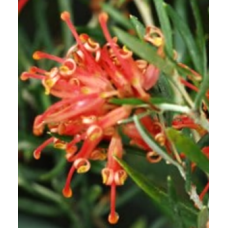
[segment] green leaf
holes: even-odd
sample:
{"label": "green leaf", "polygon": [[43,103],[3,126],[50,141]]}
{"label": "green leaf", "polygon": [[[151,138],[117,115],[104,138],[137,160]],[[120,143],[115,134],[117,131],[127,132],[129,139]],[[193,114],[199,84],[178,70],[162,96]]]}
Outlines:
{"label": "green leaf", "polygon": [[199,212],[198,219],[198,228],[206,228],[206,225],[209,219],[209,212],[207,207],[205,207]]}
{"label": "green leaf", "polygon": [[146,31],[144,26],[138,19],[138,18],[132,15],[130,15],[130,21],[132,24],[138,36],[141,40],[144,40],[144,36]]}
{"label": "green leaf", "polygon": [[164,103],[170,103],[168,99],[161,97],[154,97],[150,98],[150,99],[148,103],[142,100],[135,98],[111,98],[109,101],[110,103],[118,105],[141,105],[150,103],[156,105]]}
{"label": "green leaf", "polygon": [[161,28],[165,38],[165,46],[167,53],[171,59],[173,56],[173,43],[172,30],[168,16],[166,10],[166,5],[163,0],[154,0],[154,2],[158,16],[161,26]]}
{"label": "green leaf", "polygon": [[[163,97],[154,97],[150,98],[149,102],[152,104],[157,105],[165,103],[167,104],[171,104],[170,99],[169,98],[171,97],[167,97],[165,96]],[[163,95],[165,94],[163,93],[162,93]]]}
{"label": "green leaf", "polygon": [[[65,23],[61,22],[61,26],[62,34],[64,42],[64,44],[66,48],[66,49],[70,47],[72,45],[73,41],[73,35],[72,35],[70,30],[69,29],[66,25]],[[67,11],[70,12],[72,20],[73,21],[72,5],[72,1],[66,1],[58,0],[59,8],[59,12],[62,13],[63,11]]]}
{"label": "green leaf", "polygon": [[18,180],[18,186],[22,188],[28,192],[29,193],[37,197],[38,196],[43,197],[41,198],[47,199],[53,202],[60,204],[62,203],[62,196],[59,195],[53,191],[45,187],[34,182],[27,181],[21,173],[19,173]]}
{"label": "green leaf", "polygon": [[[152,93],[152,95],[155,95],[155,97],[160,96],[164,98],[168,101],[174,101],[174,95],[173,88],[172,88],[170,83],[168,79],[164,74],[160,74],[159,78],[156,84],[153,88]],[[163,102],[166,103],[170,103],[168,102]]]}
{"label": "green leaf", "polygon": [[132,226],[129,228],[147,228],[148,226],[147,221],[145,217],[139,217],[141,218],[137,218],[136,221],[134,221]]}
{"label": "green leaf", "polygon": [[124,44],[137,55],[143,59],[156,66],[157,67],[166,74],[168,75],[172,75],[173,71],[173,63],[170,62],[166,59],[161,58],[157,53],[157,49],[146,43],[136,38],[120,29],[116,27],[115,27],[113,28],[114,32],[123,44]]}
{"label": "green leaf", "polygon": [[194,106],[196,110],[199,109],[200,109],[202,102],[202,101],[204,98],[207,102],[207,98],[205,98],[206,93],[209,88],[209,74],[206,74],[203,78],[203,80],[200,86],[199,91],[196,96],[194,102]]}
{"label": "green leaf", "polygon": [[[153,87],[152,92],[152,96],[154,99],[154,95],[157,96],[163,96],[161,97],[165,98],[166,102],[161,102],[164,103],[170,103],[170,101],[173,102],[175,101],[173,88],[172,87],[169,78],[164,75],[165,74],[160,74],[159,78],[155,86]],[[168,112],[164,115],[168,126],[171,126],[173,118],[174,113],[172,112]],[[153,104],[155,104],[154,101]],[[159,104],[158,102],[157,104]]]}
{"label": "green leaf", "polygon": [[180,132],[171,128],[168,128],[166,131],[167,135],[177,148],[180,151],[186,155],[192,162],[196,163],[197,166],[207,173],[209,173],[209,161],[206,156],[202,153],[198,145],[191,139],[186,136],[185,136]]}
{"label": "green leaf", "polygon": [[170,226],[170,223],[166,217],[163,216],[159,218],[152,222],[151,226],[148,228],[164,228],[168,227],[172,228],[174,226]]}
{"label": "green leaf", "polygon": [[118,162],[124,169],[128,174],[140,188],[152,198],[154,202],[156,202],[159,206],[159,204],[164,207],[165,210],[166,206],[161,204],[164,202],[168,200],[168,197],[166,193],[160,189],[159,190],[156,186],[156,184],[154,184],[149,180],[142,174],[130,167],[126,162],[115,157],[115,158]]}
{"label": "green leaf", "polygon": [[202,73],[201,59],[193,36],[189,28],[186,23],[184,23],[182,19],[174,10],[170,5],[168,5],[166,6],[168,14],[170,17],[173,23],[178,30],[182,36],[185,42],[187,47],[193,63],[197,71],[200,71],[198,72]]}
{"label": "green leaf", "polygon": [[[169,199],[168,195],[162,189],[156,188],[157,184],[152,182],[152,181],[145,177],[145,175],[140,173],[129,166],[126,162],[115,157],[115,158],[118,162],[124,169],[127,173],[138,186],[140,188],[160,207],[163,211],[171,217],[173,216],[173,211],[172,207],[168,204],[167,203]],[[195,226],[196,216],[196,211],[193,209],[184,204],[184,203],[180,202],[178,206],[180,207],[181,212],[185,219],[183,220],[190,226]]]}
{"label": "green leaf", "polygon": [[26,180],[31,181],[36,180],[38,179],[40,175],[44,174],[45,170],[40,169],[36,168],[33,168],[29,167],[24,164],[20,162],[18,164],[18,175],[23,176]]}
{"label": "green leaf", "polygon": [[175,217],[174,221],[175,225],[176,228],[182,228],[183,226],[183,218],[181,216],[180,207],[179,209],[178,199],[174,184],[172,179],[171,176],[169,176],[167,177],[168,193],[170,206],[173,208],[174,217]]}
{"label": "green leaf", "polygon": [[66,165],[67,164],[65,156],[63,155],[59,161],[58,159],[57,165],[50,171],[40,176],[40,180],[41,180],[45,181],[50,180],[55,177],[60,173],[61,173],[64,168]]}
{"label": "green leaf", "polygon": [[54,224],[43,219],[39,219],[35,217],[31,217],[26,215],[24,215],[20,213],[18,217],[18,228],[42,228],[40,227],[45,228],[59,228],[61,227]]}
{"label": "green leaf", "polygon": [[24,51],[24,47],[21,41],[18,46],[18,59],[19,63],[23,69],[23,70],[27,70],[28,68],[32,66],[33,62],[27,57],[27,54],[25,50]]}
{"label": "green leaf", "polygon": [[46,216],[55,217],[61,215],[62,213],[61,209],[54,206],[50,205],[50,203],[42,203],[42,202],[29,199],[25,198],[18,198],[18,209],[27,213],[32,214]]}
{"label": "green leaf", "polygon": [[195,18],[197,31],[197,38],[200,50],[200,54],[201,54],[203,70],[202,74],[205,76],[207,73],[207,58],[206,51],[205,40],[203,28],[201,17],[201,14],[199,8],[199,2],[196,0],[190,0],[191,5],[193,14]]}
{"label": "green leaf", "polygon": [[118,22],[121,25],[127,29],[132,29],[132,25],[128,19],[129,18],[124,17],[122,13],[109,4],[104,3],[102,4],[101,5],[103,10],[108,13],[108,15],[114,19],[114,21]]}
{"label": "green leaf", "polygon": [[192,172],[191,163],[189,159],[187,159],[186,162],[186,177],[185,188],[186,192],[190,192],[192,184]]}
{"label": "green leaf", "polygon": [[[185,59],[186,61],[188,55],[186,55],[186,51],[187,51],[185,43],[180,33],[177,29],[178,28],[174,28],[174,32],[173,30],[174,36],[174,45],[176,52],[177,50],[178,56],[177,58],[179,62],[185,62]],[[180,0],[175,0],[174,2],[174,6],[175,10],[181,17],[184,22],[187,23],[187,6],[186,1]]]}
{"label": "green leaf", "polygon": [[54,49],[54,47],[52,39],[50,32],[50,29],[48,28],[47,17],[47,2],[45,1],[34,1],[34,15],[36,20],[36,24],[37,28],[35,29],[43,36],[40,36],[40,39],[42,43],[45,47],[45,49],[49,51]]}
{"label": "green leaf", "polygon": [[194,103],[195,103],[195,108],[198,109],[201,107],[201,103],[204,98],[206,102],[207,101],[205,95],[209,87],[209,76],[207,68],[207,61],[206,50],[204,34],[202,22],[198,5],[199,3],[195,0],[190,0],[191,5],[192,7],[192,11],[194,15],[196,23],[197,33],[197,38],[198,40],[201,57],[202,69],[203,80],[200,86],[200,89],[196,96]]}
{"label": "green leaf", "polygon": [[145,104],[145,102],[139,99],[135,98],[112,98],[109,100],[109,104],[110,103],[118,105],[127,105],[125,104],[132,105],[140,105]]}

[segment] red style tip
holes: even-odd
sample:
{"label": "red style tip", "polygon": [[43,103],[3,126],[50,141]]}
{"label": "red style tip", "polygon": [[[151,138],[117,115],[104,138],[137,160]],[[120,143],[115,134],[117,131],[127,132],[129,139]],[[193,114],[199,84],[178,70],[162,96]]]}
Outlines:
{"label": "red style tip", "polygon": [[119,218],[119,217],[118,213],[115,212],[114,214],[110,213],[108,217],[108,220],[110,224],[116,224],[118,222]]}
{"label": "red style tip", "polygon": [[108,18],[108,14],[104,12],[103,12],[99,14],[99,21],[102,21],[107,22]]}
{"label": "red style tip", "polygon": [[[33,66],[29,69],[29,73],[35,74],[36,72],[37,74],[37,67]],[[35,53],[34,52],[34,54],[35,54]]]}
{"label": "red style tip", "polygon": [[64,22],[65,21],[70,19],[70,13],[66,11],[65,10],[62,14],[61,12],[61,18]]}
{"label": "red style tip", "polygon": [[64,197],[68,198],[72,197],[72,192],[71,188],[64,188],[62,191],[62,195],[63,193]]}
{"label": "red style tip", "polygon": [[41,156],[41,151],[37,150],[35,150],[33,154],[34,158],[37,160],[39,160]]}
{"label": "red style tip", "polygon": [[27,72],[23,72],[20,77],[20,78],[22,81],[26,81],[29,77],[28,78]]}
{"label": "red style tip", "polygon": [[43,57],[41,57],[41,52],[37,51],[33,53],[33,59],[35,60],[39,60]]}

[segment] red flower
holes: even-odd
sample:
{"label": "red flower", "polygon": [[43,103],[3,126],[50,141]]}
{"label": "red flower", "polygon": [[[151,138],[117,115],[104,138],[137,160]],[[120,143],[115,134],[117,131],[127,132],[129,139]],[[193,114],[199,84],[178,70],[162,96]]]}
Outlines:
{"label": "red flower", "polygon": [[[115,210],[116,186],[123,185],[127,177],[125,170],[119,165],[114,156],[121,159],[123,155],[123,147],[121,139],[117,132],[117,126],[119,121],[129,117],[131,114],[133,107],[129,106],[116,106],[109,103],[109,97],[137,97],[146,101],[151,97],[146,91],[155,85],[159,76],[159,71],[157,68],[143,60],[135,60],[131,51],[124,47],[121,48],[117,43],[117,39],[111,37],[108,31],[107,24],[108,16],[104,13],[100,14],[99,20],[107,42],[103,47],[86,34],[78,34],[70,19],[70,14],[67,12],[63,12],[60,17],[65,21],[72,33],[75,39],[77,44],[70,47],[68,51],[64,57],[59,57],[39,51],[35,52],[32,57],[36,60],[47,59],[57,62],[60,67],[55,67],[48,71],[37,67],[33,67],[27,72],[23,72],[21,76],[22,81],[31,78],[41,80],[47,95],[49,94],[59,98],[59,101],[52,105],[43,113],[37,116],[34,122],[33,131],[35,135],[41,135],[46,127],[53,136],[47,140],[34,151],[34,158],[39,159],[42,151],[48,144],[52,144],[56,147],[66,151],[66,159],[72,164],[63,191],[64,197],[72,197],[72,191],[70,186],[71,180],[75,172],[82,173],[89,171],[91,165],[90,160],[107,160],[106,167],[102,170],[103,184],[111,186],[111,203],[110,214],[108,220],[113,224],[117,222],[119,217]],[[162,145],[166,145],[166,139],[160,124],[157,120],[152,121],[149,117],[142,119],[142,123],[146,126],[151,135]],[[124,132],[131,138],[133,143],[149,152],[147,156],[152,156],[151,152],[133,125],[126,125]],[[101,148],[99,145],[102,140],[109,141],[108,152],[104,153],[105,148]],[[71,136],[72,140],[68,142],[61,141],[57,135]],[[78,142],[82,142],[82,147],[78,147]]]}

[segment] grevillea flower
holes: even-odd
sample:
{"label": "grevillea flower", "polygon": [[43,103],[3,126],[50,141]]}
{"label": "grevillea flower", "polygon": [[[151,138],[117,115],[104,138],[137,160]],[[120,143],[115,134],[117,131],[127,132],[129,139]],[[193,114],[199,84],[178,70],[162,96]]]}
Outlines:
{"label": "grevillea flower", "polygon": [[[75,173],[84,173],[90,170],[91,167],[90,160],[99,160],[106,161],[106,165],[101,171],[103,184],[110,186],[111,190],[110,197],[110,212],[108,220],[111,224],[115,224],[119,218],[115,208],[116,192],[116,186],[122,186],[127,178],[126,172],[119,164],[115,158],[122,159],[124,148],[118,129],[118,123],[123,120],[134,114],[139,114],[145,112],[144,108],[135,107],[131,105],[125,105],[119,106],[111,104],[109,100],[114,97],[121,98],[137,98],[147,102],[150,98],[149,90],[155,85],[159,77],[159,69],[144,60],[133,58],[133,53],[124,46],[122,47],[118,45],[118,41],[116,37],[111,37],[107,27],[108,15],[104,13],[99,14],[99,20],[102,30],[107,42],[102,46],[86,34],[78,34],[76,29],[72,23],[68,12],[61,13],[61,19],[66,23],[75,39],[76,43],[68,51],[65,56],[59,57],[40,51],[36,51],[33,55],[34,60],[48,59],[56,62],[56,66],[49,70],[41,69],[37,67],[31,67],[29,71],[21,73],[21,79],[26,80],[30,78],[40,80],[45,90],[45,94],[57,97],[59,100],[42,113],[36,117],[33,126],[33,133],[38,136],[44,133],[46,127],[52,136],[41,145],[34,151],[34,158],[39,159],[42,151],[47,145],[52,144],[56,148],[63,149],[67,160],[71,165],[62,193],[66,197],[71,197],[73,193],[70,184]],[[148,160],[152,163],[159,162],[162,158],[148,146],[139,133],[136,127],[132,122],[123,126],[123,133],[131,139],[130,144],[143,149]],[[142,124],[148,132],[162,147],[166,148],[167,152],[172,154],[170,144],[165,134],[164,127],[159,121],[159,119],[147,116],[140,119]],[[159,55],[164,56],[164,38],[160,30],[155,28],[148,28],[144,37],[146,41],[157,48]],[[177,130],[186,127],[200,131],[198,125],[186,117],[182,116],[174,120],[173,125]],[[59,136],[67,136],[71,137],[71,142],[62,141]],[[103,148],[101,145],[102,140],[108,142],[108,148]]]}
{"label": "grevillea flower", "polygon": [[[41,69],[37,67],[31,67],[29,71],[21,73],[21,79],[26,80],[32,78],[40,80],[45,89],[45,94],[56,96],[60,100],[52,105],[43,113],[37,116],[34,122],[33,131],[35,135],[42,135],[46,126],[52,136],[48,139],[34,151],[34,158],[39,159],[42,151],[48,144],[53,144],[55,148],[66,150],[66,159],[72,164],[63,191],[64,197],[72,197],[72,191],[70,186],[71,180],[75,172],[80,173],[88,172],[91,166],[90,160],[107,160],[106,167],[101,171],[104,184],[110,186],[111,190],[111,203],[110,214],[108,218],[109,222],[113,224],[117,222],[119,217],[115,210],[116,186],[123,185],[127,177],[125,170],[118,163],[114,157],[122,158],[123,154],[123,147],[121,139],[117,132],[117,125],[119,121],[129,117],[131,115],[133,107],[128,105],[118,106],[110,104],[108,101],[111,97],[137,97],[147,102],[150,96],[147,91],[155,85],[159,76],[159,69],[143,60],[137,59],[133,59],[133,53],[125,47],[120,47],[117,42],[117,38],[112,38],[109,33],[107,26],[108,15],[104,13],[99,14],[99,21],[107,42],[103,47],[86,34],[78,34],[72,23],[68,12],[63,12],[60,17],[67,25],[71,31],[77,43],[70,48],[64,57],[59,57],[40,51],[35,52],[32,57],[36,60],[45,59],[54,60],[58,66],[48,70]],[[153,123],[153,127],[150,127],[151,133],[158,138],[161,131],[158,123]],[[144,148],[148,149],[145,143],[137,132],[133,139],[136,143],[144,145]],[[71,142],[65,142],[59,139],[56,135],[72,136]],[[109,142],[107,153],[103,152],[107,149],[98,146],[103,139]],[[78,147],[78,142],[82,142],[82,146]],[[150,121],[143,118],[143,122]]]}

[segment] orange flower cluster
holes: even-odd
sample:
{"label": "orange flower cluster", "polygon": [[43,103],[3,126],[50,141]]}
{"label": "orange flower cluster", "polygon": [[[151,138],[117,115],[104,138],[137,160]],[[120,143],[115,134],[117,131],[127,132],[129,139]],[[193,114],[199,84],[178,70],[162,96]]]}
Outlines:
{"label": "orange flower cluster", "polygon": [[[63,193],[64,197],[72,197],[72,192],[70,185],[74,172],[80,173],[84,173],[90,170],[91,165],[89,160],[102,160],[107,161],[105,166],[101,172],[104,184],[111,187],[110,201],[111,203],[108,220],[112,225],[118,221],[119,217],[115,210],[116,186],[123,185],[127,177],[127,173],[119,164],[114,157],[121,159],[124,151],[122,141],[117,129],[119,121],[124,120],[133,114],[139,114],[145,111],[143,108],[138,108],[128,105],[117,106],[110,103],[109,99],[113,97],[124,98],[138,98],[144,101],[148,101],[150,97],[148,90],[152,88],[156,83],[159,77],[159,71],[156,67],[141,59],[134,60],[132,52],[125,47],[120,47],[117,42],[117,38],[112,38],[108,30],[107,25],[108,15],[104,13],[99,14],[99,21],[107,42],[102,46],[86,34],[78,34],[76,29],[72,23],[68,12],[62,12],[61,19],[66,22],[77,43],[70,48],[64,57],[59,57],[39,51],[35,52],[32,57],[36,60],[45,59],[53,60],[59,65],[48,71],[37,67],[33,67],[27,72],[23,72],[21,76],[22,81],[31,78],[40,79],[45,89],[45,93],[59,98],[59,101],[52,105],[43,113],[37,116],[34,122],[33,131],[35,135],[42,135],[46,126],[52,136],[41,145],[34,151],[34,158],[39,159],[41,155],[41,151],[49,144],[54,144],[54,147],[65,150],[66,154],[66,158],[72,165],[69,171]],[[161,160],[160,156],[148,146],[139,133],[132,122],[123,126],[123,132],[131,139],[130,143],[145,150],[148,160],[153,163]],[[141,122],[154,139],[170,153],[171,149],[162,127],[158,120],[147,116],[141,118]],[[158,48],[158,54],[163,55],[164,40],[160,30],[152,30],[148,28],[145,35],[145,40]],[[199,130],[195,124],[189,119],[182,118],[181,124],[177,119],[173,124],[177,129],[185,126]],[[55,135],[64,136],[71,136],[72,140],[68,142],[63,141]],[[108,148],[104,148],[99,144],[103,141],[109,142]],[[152,36],[155,31],[156,36]],[[79,141],[82,146],[78,146]]]}
{"label": "orange flower cluster", "polygon": [[[64,196],[71,197],[72,193],[70,186],[71,179],[75,172],[80,173],[87,172],[90,168],[90,160],[107,160],[106,166],[102,171],[103,183],[111,187],[111,211],[108,219],[110,223],[116,223],[118,220],[118,215],[115,210],[116,186],[123,185],[128,175],[113,157],[123,158],[123,147],[122,142],[117,130],[118,121],[122,120],[130,116],[132,111],[132,107],[127,105],[117,106],[109,103],[108,100],[112,97],[137,97],[143,100],[148,100],[150,96],[146,91],[153,87],[158,80],[159,72],[157,68],[143,60],[133,60],[133,53],[125,47],[120,47],[117,43],[117,39],[110,36],[107,27],[108,16],[104,13],[100,14],[99,18],[100,24],[107,42],[105,45],[101,46],[86,34],[78,34],[70,19],[70,14],[67,12],[63,12],[60,17],[68,26],[76,40],[76,44],[70,47],[66,55],[62,58],[38,51],[33,54],[34,60],[49,59],[56,62],[60,65],[48,71],[33,66],[28,72],[23,72],[21,76],[22,81],[31,78],[40,79],[47,95],[50,94],[61,99],[51,106],[42,114],[37,116],[34,122],[33,131],[35,135],[41,135],[47,125],[51,134],[57,134],[61,136],[72,136],[72,142],[65,142],[53,136],[47,140],[34,151],[34,158],[39,159],[42,151],[47,145],[51,144],[66,151],[66,159],[72,163],[63,192]],[[142,148],[149,149],[132,124],[125,127],[126,134],[138,145],[142,144]],[[152,132],[158,137],[161,132],[161,128],[158,123],[150,126]],[[109,145],[108,149],[102,148],[99,145],[102,140],[108,141]],[[80,149],[76,144],[80,142],[84,142]],[[144,120],[148,122],[149,118]]]}

